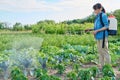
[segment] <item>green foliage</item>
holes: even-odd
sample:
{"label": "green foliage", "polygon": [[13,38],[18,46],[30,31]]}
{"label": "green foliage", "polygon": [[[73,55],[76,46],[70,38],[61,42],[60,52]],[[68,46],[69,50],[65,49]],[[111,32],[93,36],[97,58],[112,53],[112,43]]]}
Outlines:
{"label": "green foliage", "polygon": [[78,74],[78,78],[81,80],[91,80],[92,75],[91,77],[91,71],[88,69],[85,70],[80,70]]}
{"label": "green foliage", "polygon": [[3,54],[6,52],[2,52],[0,55],[0,63],[8,60],[9,58],[9,54],[5,54],[7,55]]}
{"label": "green foliage", "polygon": [[114,15],[115,15],[119,23],[120,19],[120,14],[119,16],[120,12],[120,9],[114,11]]}
{"label": "green foliage", "polygon": [[56,24],[56,33],[59,34],[65,34],[67,30],[67,26],[69,25],[65,24],[62,24],[58,23],[60,24]]}
{"label": "green foliage", "polygon": [[38,78],[42,75],[43,75],[42,69],[36,69],[34,74],[36,78]]}
{"label": "green foliage", "polygon": [[55,76],[50,76],[50,80],[61,80],[59,77]]}
{"label": "green foliage", "polygon": [[45,74],[41,75],[42,76],[38,79],[41,80],[50,80],[49,76],[50,77],[48,74]]}
{"label": "green foliage", "polygon": [[114,14],[118,21],[118,35],[120,35],[120,14],[119,16],[120,12],[120,9],[117,10],[116,11],[115,9]]}
{"label": "green foliage", "polygon": [[[39,68],[37,68],[36,70],[35,68],[35,73],[34,74],[37,79],[40,79],[45,80],[49,78],[48,74],[47,76],[47,71]],[[46,77],[46,78],[45,79],[45,77]]]}
{"label": "green foliage", "polygon": [[110,77],[106,76],[100,79],[101,80],[116,80],[115,77]]}
{"label": "green foliage", "polygon": [[50,76],[48,75],[46,70],[38,69],[36,69],[34,74],[37,80],[61,80],[61,79],[55,76],[50,75],[52,76]]}
{"label": "green foliage", "polygon": [[97,63],[95,62],[96,60],[97,55],[93,54],[88,54],[84,56],[86,64],[87,63],[94,62]]}
{"label": "green foliage", "polygon": [[15,23],[13,26],[13,30],[16,31],[22,31],[23,29],[23,27],[21,23]]}
{"label": "green foliage", "polygon": [[65,23],[55,23],[54,21],[50,20],[44,20],[46,21],[41,21],[36,24],[32,25],[32,32],[35,33],[40,33],[55,34],[67,34],[65,33],[70,34],[83,34],[85,29],[90,28],[94,27],[92,26],[94,25],[90,23],[78,24],[79,23],[73,24],[69,24],[69,25]]}
{"label": "green foliage", "polygon": [[67,78],[70,80],[77,80],[77,74],[76,73],[72,71],[72,72],[67,73]]}
{"label": "green foliage", "polygon": [[112,66],[107,64],[108,65],[104,65],[102,69],[103,75],[103,76],[114,77],[115,76]]}
{"label": "green foliage", "polygon": [[4,27],[3,23],[0,23],[0,29],[4,29]]}
{"label": "green foliage", "polygon": [[11,30],[10,25],[9,23],[5,22],[0,22],[0,29],[3,30]]}
{"label": "green foliage", "polygon": [[35,33],[39,33],[40,32],[39,29],[40,27],[37,25],[32,25],[32,32]]}
{"label": "green foliage", "polygon": [[41,52],[48,54],[55,54],[56,53],[60,50],[59,47],[53,46],[45,46],[41,48]]}
{"label": "green foliage", "polygon": [[[34,61],[30,67],[37,67],[41,68],[41,69],[35,70],[35,75],[36,79],[41,80],[41,77],[43,80],[47,79],[54,80],[61,80],[57,78],[59,77],[54,76],[50,76],[47,72],[42,70],[41,65],[39,63],[39,59],[37,58],[40,58],[40,62],[43,63],[45,59],[46,61],[47,68],[52,69],[50,68],[55,69],[54,66],[57,69],[59,74],[63,74],[65,70],[66,65],[69,66],[72,64],[73,71],[74,72],[69,74],[70,76],[75,76],[76,72],[77,74],[78,72],[77,79],[84,80],[90,80],[92,76],[93,77],[96,77],[97,72],[97,68],[95,67],[88,69],[79,71],[80,64],[82,63],[96,61],[97,59],[96,51],[95,54],[92,54],[93,43],[94,45],[95,43],[92,35],[85,34],[80,36],[81,35],[68,35],[46,34],[26,34],[28,35],[24,34],[2,34],[0,37],[0,41],[1,47],[0,62],[8,60],[9,55],[10,55],[7,51],[11,50],[12,47],[10,43],[12,42],[16,42],[16,37],[18,41],[18,43],[21,42],[22,36],[23,36],[27,39],[28,39],[26,43],[30,41],[30,37],[29,39],[28,36],[36,36],[44,39],[43,43],[41,48],[36,48],[38,49],[37,51],[26,49],[22,50],[22,52],[20,53],[16,53],[16,55],[12,54],[14,55],[12,57],[16,58],[15,63],[15,65],[18,60],[16,56],[17,55],[18,56],[22,53],[21,59],[19,60],[23,60],[24,57],[30,60],[31,59],[35,60]],[[119,56],[119,49],[120,43],[119,45],[120,39],[119,41],[119,36],[115,37],[110,37],[110,50],[112,58],[112,62],[119,62],[120,57]],[[110,75],[107,77],[111,77],[112,74],[113,76],[112,69],[111,71],[108,67],[105,69],[103,69],[103,73],[106,75]],[[39,40],[37,41],[35,41],[36,44],[34,46],[41,45],[37,44],[40,43]],[[26,53],[25,54],[26,50],[29,55],[25,55]],[[30,45],[35,43],[32,41]],[[26,44],[22,42],[23,43],[22,46],[23,46]],[[13,48],[15,48],[20,47],[18,46],[17,46]],[[12,61],[9,62],[12,63]],[[110,70],[105,70],[108,69]],[[73,79],[72,77],[70,78]],[[19,76],[21,76],[20,74]],[[96,49],[96,46],[95,47]],[[40,52],[37,52],[38,51]]]}
{"label": "green foliage", "polygon": [[95,77],[96,77],[99,71],[98,67],[95,66],[90,68],[92,76]]}
{"label": "green foliage", "polygon": [[90,47],[86,46],[78,45],[74,45],[70,47],[72,48],[79,52],[83,54],[87,54],[88,52],[88,48]]}
{"label": "green foliage", "polygon": [[41,75],[42,76],[36,79],[38,80],[62,80],[58,77],[54,76],[49,76],[48,74],[45,74]]}
{"label": "green foliage", "polygon": [[20,69],[16,67],[12,69],[14,70],[11,71],[11,80],[28,80],[24,75]]}
{"label": "green foliage", "polygon": [[80,67],[79,63],[75,63],[74,65],[73,63],[73,71],[74,69],[76,73],[77,72],[78,74],[79,70],[79,66]]}
{"label": "green foliage", "polygon": [[0,51],[5,51],[3,50],[9,49],[7,50],[11,49],[12,45],[11,46],[11,42],[13,42],[13,36],[9,37],[11,36],[5,35],[1,35],[0,38]]}
{"label": "green foliage", "polygon": [[65,23],[66,23],[70,25],[71,24],[82,24],[87,22],[88,23],[93,23],[95,18],[96,17],[92,14],[90,15],[85,18],[81,19],[77,19],[66,21],[62,22]]}
{"label": "green foliage", "polygon": [[31,28],[32,30],[31,25],[24,25],[24,29],[27,30],[31,30]]}
{"label": "green foliage", "polygon": [[59,71],[56,73],[60,74],[64,74],[63,73],[65,70],[65,66],[62,64],[57,64],[55,68]]}
{"label": "green foliage", "polygon": [[90,35],[86,34],[79,36],[81,35],[59,35],[55,34],[51,35],[49,34],[46,34],[42,35],[37,35],[40,37],[44,39],[43,44],[41,45],[45,46],[49,46],[47,45],[52,46],[62,47],[62,46],[67,44],[74,45],[78,45],[87,46],[85,45],[93,46],[94,43],[95,45],[95,42],[93,36],[94,35]]}
{"label": "green foliage", "polygon": [[4,29],[5,27],[3,22],[0,22],[0,29]]}

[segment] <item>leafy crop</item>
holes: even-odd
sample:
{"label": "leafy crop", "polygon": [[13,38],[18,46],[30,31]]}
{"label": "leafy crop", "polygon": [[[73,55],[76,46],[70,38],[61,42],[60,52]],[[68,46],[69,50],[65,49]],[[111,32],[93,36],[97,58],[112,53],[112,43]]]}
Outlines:
{"label": "leafy crop", "polygon": [[88,69],[84,70],[80,70],[78,74],[78,78],[81,80],[91,80],[92,76],[90,70]]}
{"label": "leafy crop", "polygon": [[20,69],[16,67],[11,71],[11,80],[28,80],[24,75]]}
{"label": "leafy crop", "polygon": [[70,71],[67,75],[67,78],[70,80],[77,80],[77,74],[76,73],[72,71],[71,73]]}
{"label": "leafy crop", "polygon": [[114,77],[115,75],[113,69],[111,65],[104,65],[102,69],[103,75],[103,76]]}
{"label": "leafy crop", "polygon": [[57,64],[55,68],[58,70],[58,74],[62,74],[65,70],[65,66],[62,64]]}

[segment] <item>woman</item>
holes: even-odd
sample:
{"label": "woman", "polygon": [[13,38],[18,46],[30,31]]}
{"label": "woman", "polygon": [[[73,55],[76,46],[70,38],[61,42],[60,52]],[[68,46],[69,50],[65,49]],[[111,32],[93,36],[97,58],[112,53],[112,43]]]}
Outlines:
{"label": "woman", "polygon": [[[99,55],[99,66],[101,69],[103,65],[104,66],[106,64],[110,64],[111,63],[111,59],[108,49],[108,31],[107,30],[109,25],[107,16],[105,12],[105,10],[100,3],[98,3],[93,6],[94,12],[96,15],[95,21],[94,24],[94,29],[93,33],[97,42],[97,46]],[[102,17],[102,21],[104,25],[105,26],[102,25],[100,17],[101,19]],[[103,40],[106,40],[104,42],[104,48],[103,45]],[[105,39],[104,38],[105,36]]]}

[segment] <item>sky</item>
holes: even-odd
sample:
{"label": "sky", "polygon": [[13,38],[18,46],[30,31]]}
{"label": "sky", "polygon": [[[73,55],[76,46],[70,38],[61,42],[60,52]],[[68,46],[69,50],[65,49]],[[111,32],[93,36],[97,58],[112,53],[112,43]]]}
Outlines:
{"label": "sky", "polygon": [[103,5],[107,12],[109,12],[113,11],[117,9],[120,9],[120,0],[0,0],[0,22],[6,22],[13,25],[14,24],[17,22],[19,22],[23,24],[34,24],[41,20],[56,20],[54,21],[59,22],[67,20],[79,19],[84,18],[88,16],[93,13],[93,11],[92,6],[97,3],[101,3]]}

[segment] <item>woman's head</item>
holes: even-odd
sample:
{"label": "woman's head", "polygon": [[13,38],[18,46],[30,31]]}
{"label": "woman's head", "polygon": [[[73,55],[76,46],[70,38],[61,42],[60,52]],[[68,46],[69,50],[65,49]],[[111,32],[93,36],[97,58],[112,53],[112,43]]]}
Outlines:
{"label": "woman's head", "polygon": [[93,7],[95,14],[97,14],[101,12],[101,11],[105,13],[105,9],[103,7],[100,3],[98,3],[93,6]]}

